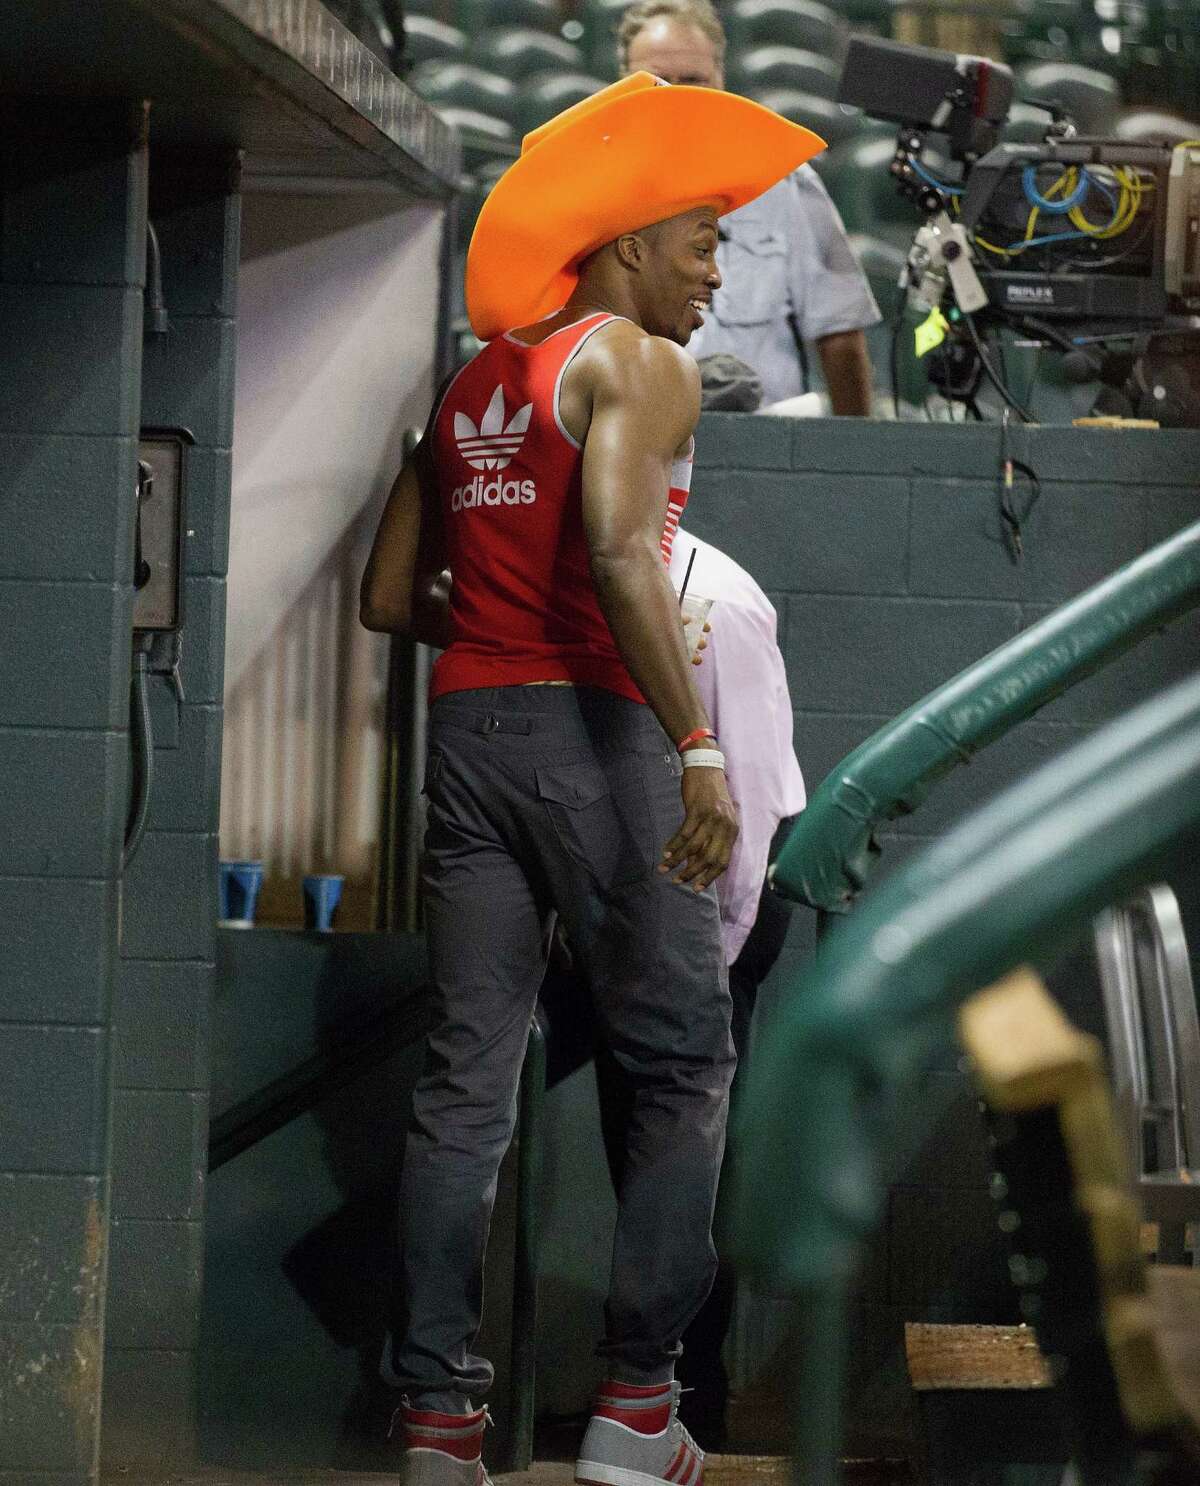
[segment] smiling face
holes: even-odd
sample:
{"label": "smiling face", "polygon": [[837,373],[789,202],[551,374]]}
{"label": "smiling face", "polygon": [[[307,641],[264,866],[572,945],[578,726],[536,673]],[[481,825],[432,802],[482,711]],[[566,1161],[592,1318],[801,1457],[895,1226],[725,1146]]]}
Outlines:
{"label": "smiling face", "polygon": [[703,322],[703,311],[711,302],[713,292],[722,282],[715,258],[717,242],[717,205],[705,205],[659,223],[617,241],[631,251],[636,242],[638,249],[632,260],[638,267],[634,290],[643,329],[683,345]]}
{"label": "smiling face", "polygon": [[668,16],[658,16],[649,21],[627,44],[627,72],[646,70],[675,86],[699,86],[721,89],[724,85],[723,69],[713,40],[702,30],[684,20]]}

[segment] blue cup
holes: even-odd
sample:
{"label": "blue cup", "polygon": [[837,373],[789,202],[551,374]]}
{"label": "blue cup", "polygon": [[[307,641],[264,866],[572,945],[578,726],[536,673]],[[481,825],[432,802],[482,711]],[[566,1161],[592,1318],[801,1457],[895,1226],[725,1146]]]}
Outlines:
{"label": "blue cup", "polygon": [[253,924],[258,896],[264,879],[264,862],[246,860],[219,862],[220,916],[223,922],[249,926]]}
{"label": "blue cup", "polygon": [[327,932],[332,930],[344,883],[344,877],[336,874],[310,874],[303,878],[305,928],[310,931]]}

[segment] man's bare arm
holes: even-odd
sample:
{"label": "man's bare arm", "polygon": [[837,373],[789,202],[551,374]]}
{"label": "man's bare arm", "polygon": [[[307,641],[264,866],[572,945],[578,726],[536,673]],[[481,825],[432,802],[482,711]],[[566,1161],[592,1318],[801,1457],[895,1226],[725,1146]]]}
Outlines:
{"label": "man's bare arm", "polygon": [[819,338],[817,345],[834,416],[870,416],[872,408],[873,373],[865,335],[862,330],[851,330],[832,334]]}
{"label": "man's bare arm", "polygon": [[591,418],[583,453],[583,517],[597,596],[626,666],[672,741],[709,724],[693,680],[676,597],[661,552],[672,461],[691,434],[699,415],[699,377],[694,363],[666,340],[630,334],[614,355],[594,357]]}
{"label": "man's bare arm", "polygon": [[360,620],[367,629],[406,635],[441,649],[449,643],[449,575],[445,569],[445,554],[441,520],[427,447],[423,441],[400,471],[385,506],[364,573],[360,593]]}
{"label": "man's bare arm", "polygon": [[[710,725],[693,680],[676,597],[660,552],[672,461],[693,431],[699,415],[699,373],[693,360],[666,340],[620,332],[597,347],[587,366],[591,395],[591,414],[583,454],[583,517],[597,596],[619,650],[633,678],[672,742]],[[737,833],[736,815],[721,770],[685,767],[681,788],[685,810],[684,823],[664,848],[662,868],[700,891],[726,869]]]}

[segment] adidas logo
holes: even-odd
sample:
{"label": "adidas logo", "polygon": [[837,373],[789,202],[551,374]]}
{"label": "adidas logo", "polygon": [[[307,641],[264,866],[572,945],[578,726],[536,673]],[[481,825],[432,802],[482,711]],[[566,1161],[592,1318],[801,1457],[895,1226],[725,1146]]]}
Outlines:
{"label": "adidas logo", "polygon": [[468,464],[475,470],[502,470],[510,463],[520,449],[532,415],[532,402],[518,409],[506,426],[503,386],[497,385],[478,427],[462,411],[454,412],[453,428],[458,449]]}

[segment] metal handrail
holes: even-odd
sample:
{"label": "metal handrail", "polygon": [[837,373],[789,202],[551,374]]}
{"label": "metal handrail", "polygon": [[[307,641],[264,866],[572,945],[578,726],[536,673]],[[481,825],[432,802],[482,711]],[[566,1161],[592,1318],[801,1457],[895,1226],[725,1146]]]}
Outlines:
{"label": "metal handrail", "polygon": [[774,889],[825,912],[845,913],[869,877],[880,851],[874,834],[881,824],[916,809],[936,782],[1056,697],[1200,603],[1200,525],[1198,521],[1128,564],[975,663],[918,702],[857,747],[820,784],[789,835],[773,872]]}
{"label": "metal handrail", "polygon": [[1101,913],[1094,924],[1094,940],[1108,1030],[1108,1059],[1115,1104],[1147,1217],[1160,1223],[1159,1258],[1182,1261],[1185,1221],[1200,1218],[1200,1089],[1200,1025],[1186,937],[1177,901],[1171,887],[1160,883]]}
{"label": "metal handrail", "polygon": [[[888,1141],[898,1101],[909,1092],[931,1049],[950,1041],[953,1007],[1024,962],[1048,962],[1101,908],[1160,874],[1200,825],[1200,681],[1190,679],[1091,736],[985,806],[899,869],[831,932],[764,1033],[747,1072],[735,1193],[737,1256],[760,1281],[800,1296],[821,1325],[817,1344],[833,1358],[832,1377],[844,1342],[845,1289],[878,1218],[895,1155]],[[838,1399],[819,1383],[822,1368],[808,1366],[797,1426],[809,1486],[837,1481]]]}

